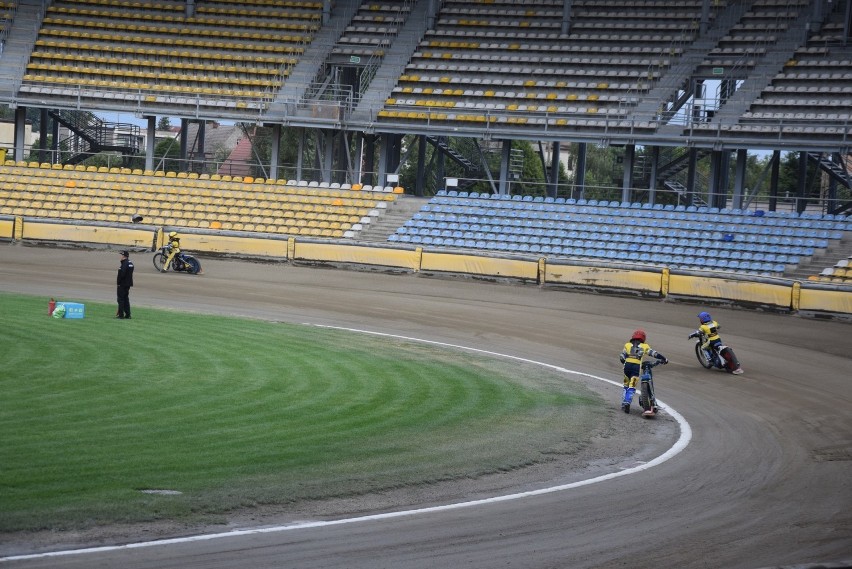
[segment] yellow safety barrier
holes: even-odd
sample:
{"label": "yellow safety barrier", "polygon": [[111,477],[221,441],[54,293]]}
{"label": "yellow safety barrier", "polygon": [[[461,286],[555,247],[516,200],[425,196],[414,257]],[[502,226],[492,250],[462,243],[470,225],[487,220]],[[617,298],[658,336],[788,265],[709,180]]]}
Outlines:
{"label": "yellow safety barrier", "polygon": [[191,253],[202,252],[251,256],[288,258],[287,249],[288,241],[284,239],[239,237],[226,235],[204,234],[189,234],[185,231],[181,231],[182,242],[181,249]]}
{"label": "yellow safety barrier", "polygon": [[720,299],[786,308],[791,307],[791,284],[769,284],[765,283],[703,276],[679,275],[670,275],[668,294],[693,297]]}
{"label": "yellow safety barrier", "polygon": [[421,249],[413,251],[401,249],[388,249],[351,245],[343,245],[324,243],[315,243],[296,241],[294,248],[293,259],[335,263],[372,265],[393,267],[397,267],[415,271],[419,270]]}
{"label": "yellow safety barrier", "polygon": [[430,271],[479,275],[493,277],[514,278],[539,282],[539,261],[520,260],[448,253],[424,252],[420,267],[421,271]]}
{"label": "yellow safety barrier", "polygon": [[10,240],[14,238],[15,219],[0,219],[0,239],[6,239]]}
{"label": "yellow safety barrier", "polygon": [[129,248],[143,247],[150,248],[152,238],[150,229],[133,229],[105,226],[67,225],[26,220],[22,225],[21,239],[39,241],[79,242],[116,245]]}
{"label": "yellow safety barrier", "polygon": [[547,264],[544,281],[545,284],[556,284],[580,286],[625,289],[660,294],[662,289],[662,276],[660,272],[654,271],[643,271],[601,267]]}
{"label": "yellow safety barrier", "polygon": [[[322,243],[270,237],[256,238],[203,232],[193,233],[182,231],[187,249],[194,252],[266,257],[321,263],[384,266],[416,272],[420,271],[515,279],[542,284],[637,291],[662,298],[670,296],[723,300],[746,304],[775,307],[784,310],[852,314],[852,292],[847,288],[833,288],[781,280],[763,279],[759,282],[704,274],[672,274],[668,268],[637,268],[581,266],[549,262],[547,258],[531,259],[515,259],[458,253],[364,246],[345,243]],[[160,247],[165,237],[163,228],[139,227],[130,228],[42,222],[17,217],[13,219],[0,219],[0,239],[94,243],[129,247]]]}
{"label": "yellow safety barrier", "polygon": [[834,313],[852,314],[852,292],[839,290],[815,289],[802,287],[800,291],[799,307],[798,310],[803,311],[814,311]]}

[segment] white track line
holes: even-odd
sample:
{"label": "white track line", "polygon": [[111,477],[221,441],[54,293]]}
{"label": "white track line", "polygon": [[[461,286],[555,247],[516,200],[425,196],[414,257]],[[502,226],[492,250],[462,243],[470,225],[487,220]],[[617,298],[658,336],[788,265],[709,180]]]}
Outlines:
{"label": "white track line", "polygon": [[[507,501],[568,490],[628,475],[654,467],[674,457],[687,447],[692,437],[691,427],[682,415],[667,405],[665,411],[679,423],[680,436],[673,446],[655,459],[624,470],[572,483],[519,493],[438,506],[327,521],[299,522],[288,525],[239,530],[217,533],[126,544],[3,557],[0,562],[67,556],[115,551],[245,536],[383,520],[429,513],[439,512]],[[529,359],[486,350],[442,342],[358,329],[335,326],[307,324],[313,326],[392,338],[451,348],[538,365],[563,373],[581,376],[606,382],[619,387],[623,384],[609,379]]]}

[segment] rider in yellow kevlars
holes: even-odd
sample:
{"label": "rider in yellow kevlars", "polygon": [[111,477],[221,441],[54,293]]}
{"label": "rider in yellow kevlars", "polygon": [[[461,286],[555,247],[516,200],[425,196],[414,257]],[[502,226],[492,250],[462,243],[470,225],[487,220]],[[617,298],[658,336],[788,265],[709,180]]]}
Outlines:
{"label": "rider in yellow kevlars", "polygon": [[177,232],[172,231],[168,234],[170,251],[168,257],[165,262],[160,272],[165,272],[177,254],[178,255],[180,252],[180,238]]}
{"label": "rider in yellow kevlars", "polygon": [[[700,327],[688,336],[689,339],[699,337],[703,342],[700,348],[710,353],[714,358],[718,354],[722,343],[719,333],[720,326],[711,316],[708,312],[702,311],[698,316],[700,323]],[[730,373],[737,374],[742,374],[743,370],[738,361],[734,357],[734,370]]]}
{"label": "rider in yellow kevlars", "polygon": [[646,342],[646,333],[641,329],[637,329],[633,333],[629,342],[625,344],[620,356],[620,360],[623,365],[623,391],[622,410],[626,413],[630,413],[630,406],[640,378],[641,364],[644,358],[651,357],[658,359],[664,364],[668,362],[667,358],[653,349]]}

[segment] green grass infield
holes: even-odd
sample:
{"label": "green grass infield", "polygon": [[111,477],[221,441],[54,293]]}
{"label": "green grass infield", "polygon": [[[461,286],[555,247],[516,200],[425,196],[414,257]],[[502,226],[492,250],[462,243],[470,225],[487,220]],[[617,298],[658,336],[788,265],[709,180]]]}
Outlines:
{"label": "green grass infield", "polygon": [[229,512],[265,505],[286,506],[306,501],[346,497],[508,471],[547,460],[549,455],[580,443],[606,419],[601,398],[558,373],[536,366],[408,341],[314,327],[135,307],[132,321],[114,320],[114,305],[86,302],[84,319],[56,319],[47,316],[47,299],[0,293],[0,433],[0,532],[55,530],[166,520],[194,523],[220,523]]}

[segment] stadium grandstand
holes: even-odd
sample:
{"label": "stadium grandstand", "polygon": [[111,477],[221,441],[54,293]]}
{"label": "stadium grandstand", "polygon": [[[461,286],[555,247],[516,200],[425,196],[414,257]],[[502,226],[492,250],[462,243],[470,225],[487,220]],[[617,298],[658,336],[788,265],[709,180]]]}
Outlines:
{"label": "stadium grandstand", "polygon": [[[121,226],[135,213],[154,226],[233,235],[266,235],[380,244],[385,247],[459,250],[481,255],[531,256],[603,263],[633,260],[673,268],[814,281],[830,285],[852,283],[852,45],[852,0],[473,0],[0,0],[0,98],[13,132],[0,163],[0,217]],[[224,170],[207,159],[210,124],[238,124],[230,158],[253,166],[245,171]],[[592,193],[587,160],[593,149],[617,149],[618,184]],[[158,118],[179,117],[178,159],[157,156]],[[524,182],[518,145],[536,145],[543,178],[536,187]],[[795,192],[778,190],[783,156],[795,155]],[[756,152],[768,158],[757,180],[747,187],[748,158]],[[38,147],[27,141],[28,116],[38,112]],[[413,173],[411,188],[400,185],[400,172],[406,164]],[[299,147],[295,163],[281,162],[287,145]],[[565,149],[572,149],[571,178],[562,173]],[[135,117],[132,125],[109,121],[121,114]],[[113,157],[110,166],[92,160],[100,154]]]}

